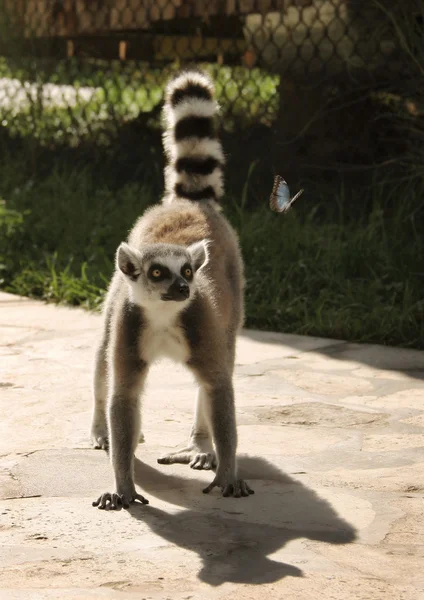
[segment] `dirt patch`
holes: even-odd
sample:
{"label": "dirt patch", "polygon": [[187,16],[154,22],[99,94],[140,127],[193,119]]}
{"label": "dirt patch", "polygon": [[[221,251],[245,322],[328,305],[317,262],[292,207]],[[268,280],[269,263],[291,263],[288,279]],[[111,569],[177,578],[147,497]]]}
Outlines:
{"label": "dirt patch", "polygon": [[[334,396],[358,394],[363,394],[371,391],[375,388],[372,382],[362,377],[351,376],[346,374],[308,371],[304,369],[291,370],[289,369],[279,369],[274,371],[270,371],[270,374],[280,377],[299,388],[315,394]],[[319,369],[319,363],[316,363],[315,368]],[[327,361],[323,359],[324,369]]]}
{"label": "dirt patch", "polygon": [[314,426],[331,428],[340,427],[359,427],[380,425],[385,422],[387,416],[383,413],[372,413],[354,410],[344,407],[330,404],[310,402],[281,407],[270,407],[257,409],[256,414],[261,421],[271,421],[278,424]]}

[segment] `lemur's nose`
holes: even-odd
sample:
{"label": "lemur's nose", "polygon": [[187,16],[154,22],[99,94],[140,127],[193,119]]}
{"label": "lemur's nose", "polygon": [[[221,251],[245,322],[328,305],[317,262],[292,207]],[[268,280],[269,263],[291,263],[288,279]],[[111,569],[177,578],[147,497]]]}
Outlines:
{"label": "lemur's nose", "polygon": [[186,298],[188,298],[189,294],[189,287],[187,283],[185,282],[180,282],[178,286],[178,291]]}
{"label": "lemur's nose", "polygon": [[178,301],[182,301],[186,299],[190,296],[190,290],[189,286],[185,280],[181,277],[177,277],[168,289],[166,296],[166,299],[171,300]]}

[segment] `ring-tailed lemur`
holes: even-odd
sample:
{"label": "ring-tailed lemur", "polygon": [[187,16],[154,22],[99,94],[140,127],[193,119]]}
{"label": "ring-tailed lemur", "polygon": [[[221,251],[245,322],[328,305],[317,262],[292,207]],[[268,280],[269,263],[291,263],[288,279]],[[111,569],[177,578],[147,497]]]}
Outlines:
{"label": "ring-tailed lemur", "polygon": [[159,459],[160,464],[185,463],[196,469],[216,469],[215,477],[204,493],[220,486],[224,496],[246,496],[254,492],[237,475],[236,454],[237,438],[232,378],[234,366],[236,335],[243,321],[243,267],[237,236],[220,211],[218,202],[223,193],[224,154],[216,133],[214,119],[218,109],[211,80],[204,73],[190,71],[179,74],[166,88],[164,145],[168,161],[165,173],[166,191],[161,204],[149,209],[136,223],[126,243],[120,244],[116,257],[116,269],[108,292],[104,310],[105,322],[103,337],[96,356],[94,387],[95,406],[92,427],[92,442],[95,447],[109,448],[116,484],[116,493],[104,493],[92,504],[100,508],[126,506],[137,500],[147,502],[136,490],[133,478],[134,453],[140,434],[139,403],[149,366],[157,358],[164,355],[186,364],[194,374],[199,386],[196,403],[195,418],[188,445]]}

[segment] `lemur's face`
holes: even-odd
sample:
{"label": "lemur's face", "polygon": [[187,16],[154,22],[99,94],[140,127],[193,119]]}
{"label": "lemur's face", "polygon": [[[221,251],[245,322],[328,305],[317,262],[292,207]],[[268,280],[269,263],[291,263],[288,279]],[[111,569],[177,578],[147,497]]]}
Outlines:
{"label": "lemur's face", "polygon": [[151,301],[164,302],[183,302],[190,298],[191,288],[194,284],[194,269],[192,265],[192,260],[187,252],[182,255],[178,254],[173,254],[166,256],[157,256],[152,260],[144,260],[142,272],[137,283],[143,288],[143,295]]}
{"label": "lemur's face", "polygon": [[125,276],[130,286],[133,302],[146,307],[154,303],[187,303],[194,293],[196,281],[196,272],[207,262],[207,242],[201,241],[186,248],[179,246],[167,244],[157,244],[147,245],[138,250],[124,243],[119,248],[117,254],[117,266]]}

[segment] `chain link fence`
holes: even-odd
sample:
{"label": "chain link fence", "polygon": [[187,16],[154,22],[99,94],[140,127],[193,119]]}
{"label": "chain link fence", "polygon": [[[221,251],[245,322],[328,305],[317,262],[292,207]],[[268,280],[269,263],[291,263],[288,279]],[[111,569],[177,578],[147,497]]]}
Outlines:
{"label": "chain link fence", "polygon": [[40,0],[39,0],[3,0],[0,10],[0,124],[13,135],[30,136],[49,146],[62,143],[74,146],[87,139],[95,139],[97,144],[108,144],[119,128],[135,121],[153,127],[158,126],[164,84],[173,71],[189,63],[196,63],[210,72],[216,82],[218,98],[223,108],[225,127],[232,128],[235,124],[258,123],[269,125],[276,122],[284,110],[286,121],[290,121],[291,111],[299,108],[297,88],[326,85],[331,95],[335,85],[350,89],[367,81],[384,81],[399,77],[407,67],[396,35],[393,18],[400,3],[395,0]]}

